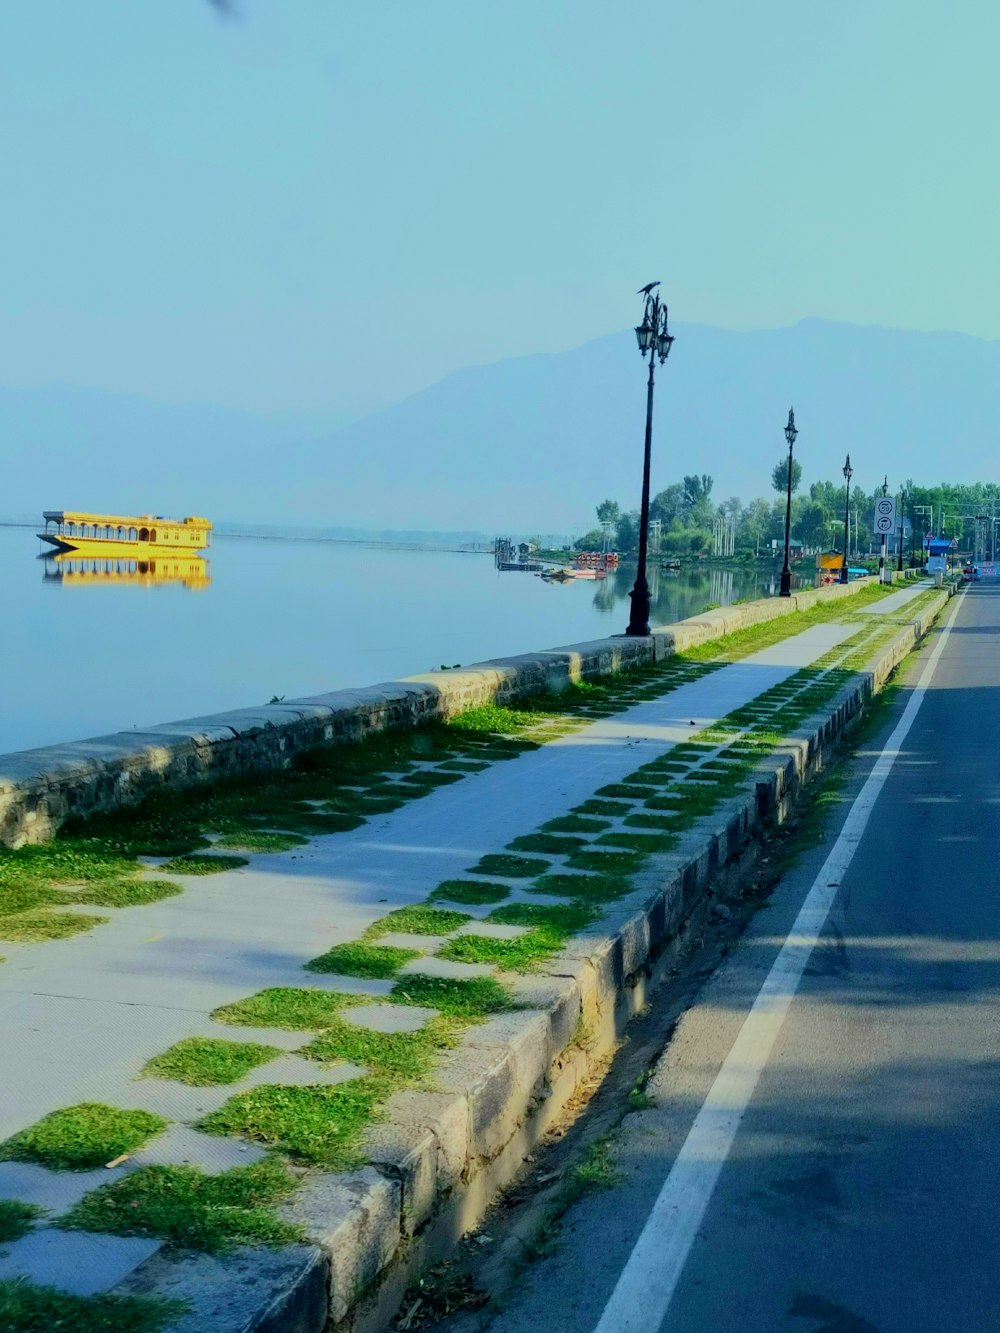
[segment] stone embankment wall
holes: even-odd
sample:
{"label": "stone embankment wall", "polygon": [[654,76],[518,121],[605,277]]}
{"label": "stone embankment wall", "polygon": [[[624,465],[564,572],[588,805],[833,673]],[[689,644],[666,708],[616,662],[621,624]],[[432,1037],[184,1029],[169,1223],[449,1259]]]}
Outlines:
{"label": "stone embankment wall", "polygon": [[354,741],[383,730],[448,719],[467,709],[492,701],[507,703],[663,657],[745,628],[857,592],[871,580],[861,581],[718,609],[657,629],[647,638],[612,637],[376,685],[157,725],[141,732],[130,731],[0,756],[0,843],[13,848],[51,838],[68,818],[133,806],[161,786],[179,788],[288,766],[294,752],[321,744]]}

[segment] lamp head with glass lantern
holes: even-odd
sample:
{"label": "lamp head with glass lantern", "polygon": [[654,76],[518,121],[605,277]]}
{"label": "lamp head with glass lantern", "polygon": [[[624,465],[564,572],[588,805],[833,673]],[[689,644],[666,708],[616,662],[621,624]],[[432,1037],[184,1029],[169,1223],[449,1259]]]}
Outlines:
{"label": "lamp head with glass lantern", "polygon": [[790,408],[787,422],[784,433],[790,450],[791,451],[798,433],[795,423],[794,414],[794,409]]}
{"label": "lamp head with glass lantern", "polygon": [[843,472],[848,488],[853,475],[853,471],[850,460],[850,457],[848,453],[844,467]]}
{"label": "lamp head with glass lantern", "polygon": [[657,294],[644,290],[646,301],[643,321],[635,330],[638,347],[644,359],[647,352],[657,355],[662,365],[668,357],[674,339],[668,330],[668,312],[666,304],[662,302]]}

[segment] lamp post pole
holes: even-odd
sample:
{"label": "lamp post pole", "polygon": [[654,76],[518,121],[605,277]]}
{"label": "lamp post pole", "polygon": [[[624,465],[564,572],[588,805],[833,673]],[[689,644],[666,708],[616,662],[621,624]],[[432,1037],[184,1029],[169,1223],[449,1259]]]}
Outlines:
{"label": "lamp post pole", "polygon": [[904,488],[900,494],[899,517],[900,528],[899,535],[898,551],[897,572],[902,573],[903,569],[903,550],[905,519],[905,508],[907,496]]}
{"label": "lamp post pole", "polygon": [[669,333],[667,307],[655,290],[660,285],[656,282],[648,284],[639,294],[645,297],[644,320],[635,330],[640,352],[643,357],[649,352],[643,479],[639,539],[638,568],[635,583],[630,593],[631,607],[630,619],[626,634],[630,636],[644,636],[649,634],[650,595],[647,577],[647,562],[652,425],[654,393],[654,366],[657,355],[661,365],[666,362],[674,339]]}
{"label": "lamp post pole", "polygon": [[840,582],[845,584],[849,581],[848,562],[848,557],[850,522],[850,487],[853,471],[848,453],[843,470],[846,486],[844,544],[844,553],[840,577]]}
{"label": "lamp post pole", "polygon": [[785,436],[788,444],[787,485],[784,548],[784,562],[780,580],[779,596],[786,597],[791,596],[789,559],[790,549],[790,516],[792,485],[792,456],[794,443],[798,433],[794,421],[794,410],[790,407],[788,419],[785,429]]}
{"label": "lamp post pole", "polygon": [[[885,583],[885,572],[887,541],[885,533],[881,534],[879,565],[879,579],[880,583]],[[883,498],[887,495],[888,484],[886,475],[883,482],[882,491]]]}

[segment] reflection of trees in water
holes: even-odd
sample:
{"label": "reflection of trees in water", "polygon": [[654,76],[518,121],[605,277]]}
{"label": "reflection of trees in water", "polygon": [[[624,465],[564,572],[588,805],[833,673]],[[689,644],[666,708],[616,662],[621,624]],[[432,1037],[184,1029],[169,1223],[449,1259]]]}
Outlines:
{"label": "reflection of trees in water", "polygon": [[[734,602],[777,595],[779,583],[777,574],[769,565],[766,569],[706,565],[687,568],[675,573],[651,567],[648,572],[651,596],[652,615],[657,623],[664,624],[697,614],[713,603],[724,606]],[[616,613],[623,609],[635,580],[636,568],[631,565],[621,567],[596,583],[593,596],[593,605],[600,613]],[[793,578],[793,586],[812,586],[808,580]]]}

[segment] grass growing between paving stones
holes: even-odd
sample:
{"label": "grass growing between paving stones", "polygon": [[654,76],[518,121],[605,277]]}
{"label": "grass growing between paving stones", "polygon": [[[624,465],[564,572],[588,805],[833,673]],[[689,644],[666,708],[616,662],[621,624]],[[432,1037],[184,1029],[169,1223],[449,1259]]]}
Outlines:
{"label": "grass growing between paving stones", "polygon": [[441,900],[469,905],[482,905],[501,901],[509,896],[511,890],[504,885],[476,881],[452,879],[442,882],[429,896],[429,901]]}
{"label": "grass growing between paving stones", "polygon": [[53,1112],[0,1144],[0,1159],[30,1162],[54,1170],[86,1170],[101,1167],[123,1154],[132,1154],[168,1125],[166,1118],[141,1110],[126,1110],[102,1104],[84,1103]]}
{"label": "grass growing between paving stones", "polygon": [[285,832],[274,832],[247,830],[242,832],[222,836],[215,840],[214,847],[232,850],[262,853],[284,851],[307,844],[308,839],[300,834]]}
{"label": "grass growing between paving stones", "polygon": [[201,1121],[199,1127],[209,1133],[246,1138],[280,1150],[296,1160],[344,1170],[363,1161],[362,1137],[365,1127],[378,1119],[385,1100],[394,1092],[424,1083],[436,1055],[453,1044],[462,1028],[517,1006],[505,988],[493,978],[448,979],[416,974],[397,981],[390,995],[394,1002],[438,1010],[438,1015],[416,1032],[382,1033],[344,1022],[339,1014],[348,1003],[372,1003],[369,996],[345,996],[321,992],[276,988],[214,1012],[218,1021],[312,1030],[318,1035],[302,1053],[321,1061],[348,1061],[369,1069],[369,1073],[330,1087],[263,1085],[238,1094]]}
{"label": "grass growing between paving stones", "polygon": [[386,979],[395,976],[403,965],[420,956],[418,950],[357,942],[338,945],[304,965],[307,971],[371,979]]}
{"label": "grass growing between paving stones", "polygon": [[233,855],[203,855],[193,854],[174,858],[164,863],[159,869],[167,873],[203,876],[241,868],[249,864],[246,858]]}
{"label": "grass growing between paving stones", "polygon": [[92,1191],[60,1219],[60,1227],[128,1236],[157,1237],[173,1247],[221,1253],[237,1244],[280,1245],[304,1239],[301,1229],[278,1218],[271,1207],[291,1195],[297,1182],[277,1161],[266,1160],[244,1167],[210,1176],[191,1166],[149,1166]]}
{"label": "grass growing between paving stones", "polygon": [[567,933],[549,925],[540,925],[515,938],[505,939],[472,934],[463,935],[449,941],[438,953],[438,957],[464,963],[489,965],[512,971],[530,971],[559,952],[567,940]]}
{"label": "grass growing between paving stones", "polygon": [[54,1289],[19,1280],[1,1280],[0,1285],[0,1328],[5,1333],[104,1333],[161,1333],[165,1326],[184,1312],[185,1303],[139,1297],[108,1295],[76,1297]]}
{"label": "grass growing between paving stones", "polygon": [[472,919],[468,914],[452,910],[442,909],[418,904],[395,910],[372,924],[365,932],[365,939],[374,939],[389,933],[398,932],[432,936],[448,934]]}
{"label": "grass growing between paving stones", "polygon": [[238,1082],[253,1069],[270,1061],[282,1053],[279,1049],[261,1044],[220,1039],[191,1037],[180,1041],[161,1054],[148,1061],[142,1071],[142,1075],[174,1080],[192,1086],[215,1086]]}
{"label": "grass growing between paving stones", "polygon": [[269,988],[247,998],[216,1009],[211,1016],[215,1021],[240,1026],[282,1029],[296,1031],[318,1031],[334,1023],[344,1008],[380,1002],[379,997],[335,992],[317,989],[291,988]]}
{"label": "grass growing between paving stones", "polygon": [[34,1222],[45,1211],[36,1206],[15,1200],[0,1199],[0,1244],[12,1242],[27,1234],[32,1228]]}
{"label": "grass growing between paving stones", "polygon": [[264,1085],[234,1095],[221,1108],[202,1119],[197,1127],[208,1133],[243,1138],[275,1148],[299,1162],[321,1165],[334,1170],[346,1170],[364,1161],[359,1142],[364,1128],[378,1119],[380,1107],[394,1089],[391,1082],[377,1076],[365,1076],[331,1086],[302,1086]]}
{"label": "grass growing between paving stones", "polygon": [[468,873],[490,875],[505,878],[529,878],[542,873],[549,868],[549,862],[535,858],[499,853],[484,855],[476,865],[469,868]]}

